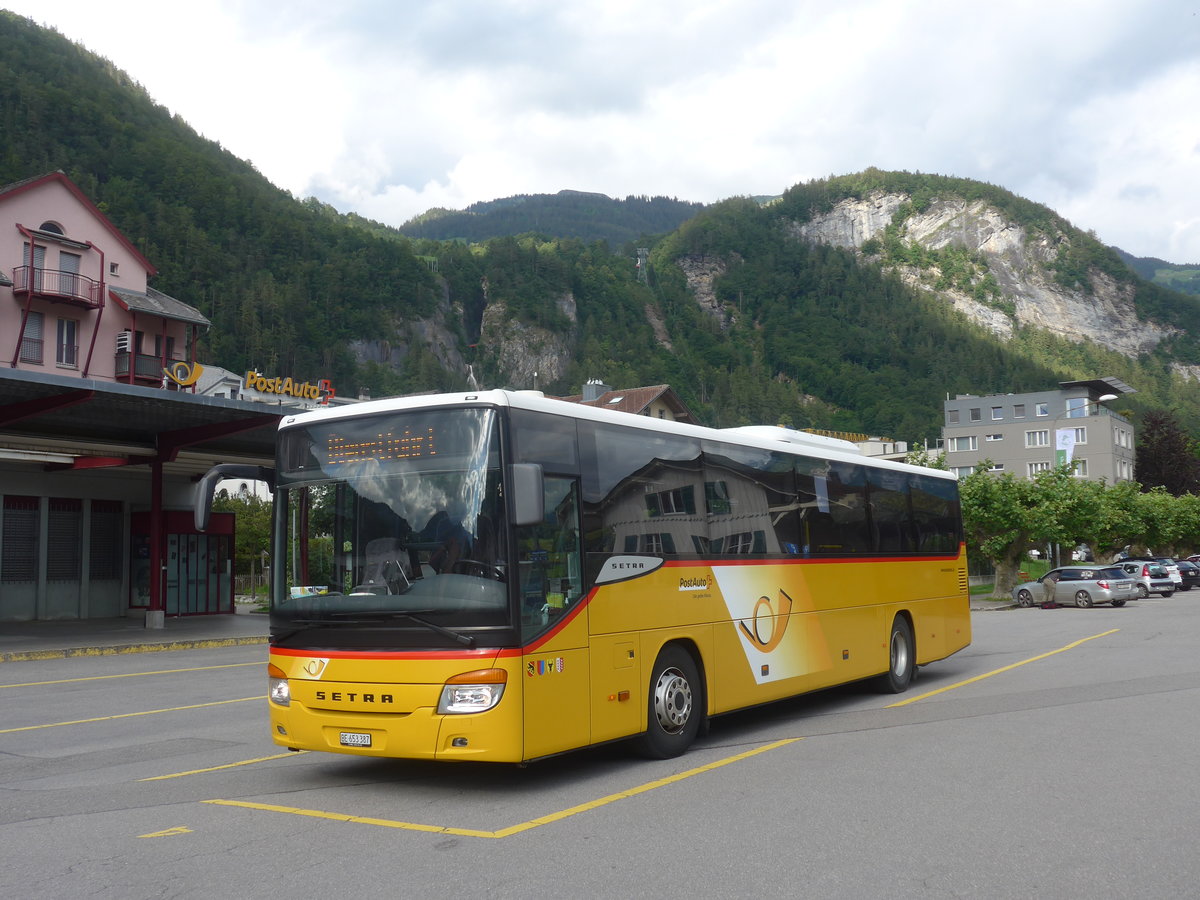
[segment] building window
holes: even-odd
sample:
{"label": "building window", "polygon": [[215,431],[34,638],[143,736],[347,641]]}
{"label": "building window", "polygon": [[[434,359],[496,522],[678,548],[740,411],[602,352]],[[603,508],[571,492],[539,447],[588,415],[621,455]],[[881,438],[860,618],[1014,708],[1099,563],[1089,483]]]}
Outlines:
{"label": "building window", "polygon": [[1036,462],[1031,462],[1027,464],[1028,475],[1032,476],[1040,472],[1049,471],[1051,467],[1050,463],[1046,461],[1040,461]]}
{"label": "building window", "polygon": [[981,408],[974,408],[969,410],[969,417],[970,421],[975,422],[981,421]]}
{"label": "building window", "polygon": [[1084,426],[1071,429],[1074,433],[1074,444],[1087,444],[1087,428]]}
{"label": "building window", "polygon": [[960,418],[960,411],[956,409],[947,410],[947,425],[955,425],[959,424]]}
{"label": "building window", "polygon": [[694,495],[694,486],[687,485],[676,489],[657,493],[647,494],[645,498],[648,513],[651,518],[666,515],[695,514],[696,510]]}
{"label": "building window", "polygon": [[175,360],[175,338],[172,336],[165,336],[165,357],[164,354],[164,337],[161,335],[156,335],[154,341],[154,356],[161,359],[171,360]]}
{"label": "building window", "polygon": [[1074,459],[1072,465],[1074,477],[1086,478],[1088,475],[1087,459]]}
{"label": "building window", "polygon": [[1067,398],[1065,402],[1066,410],[1066,416],[1069,418],[1083,417],[1087,415],[1087,410],[1090,403],[1087,398]]}
{"label": "building window", "polygon": [[972,435],[968,436],[953,437],[948,439],[948,452],[970,451],[978,449],[978,443],[977,436]]}
{"label": "building window", "polygon": [[1013,409],[1013,414],[1015,418],[1024,418],[1026,414],[1025,404],[1014,404]]}
{"label": "building window", "polygon": [[36,311],[31,311],[26,322],[20,349],[20,362],[43,364],[43,313]]}
{"label": "building window", "polygon": [[957,478],[962,479],[969,475],[974,471],[974,467],[952,467],[948,470]]}
{"label": "building window", "polygon": [[119,263],[109,261],[109,276],[119,276]]}
{"label": "building window", "polygon": [[995,421],[1003,419],[1003,408],[1000,406],[995,406],[991,408],[991,417],[993,421]]}
{"label": "building window", "polygon": [[59,279],[58,292],[64,295],[72,297],[85,297],[86,293],[82,288],[80,276],[82,259],[80,255],[60,250],[59,269]]}
{"label": "building window", "polygon": [[56,363],[60,366],[78,368],[78,321],[71,319],[63,319],[59,318],[57,324]]}
{"label": "building window", "polygon": [[1000,472],[1004,471],[1005,467],[1004,463],[993,463],[988,469],[989,472]]}
{"label": "building window", "polygon": [[997,442],[1003,440],[1003,434],[997,433],[985,435],[985,442]]}
{"label": "building window", "polygon": [[1049,404],[1046,402],[1040,402],[1035,405],[1035,415],[1038,417],[1044,417],[1049,415]]}
{"label": "building window", "polygon": [[1028,448],[1049,446],[1049,434],[1048,430],[1039,430],[1035,431],[1029,431],[1025,432],[1025,446]]}
{"label": "building window", "polygon": [[727,515],[732,513],[732,503],[725,481],[705,482],[705,489],[706,511],[712,515]]}

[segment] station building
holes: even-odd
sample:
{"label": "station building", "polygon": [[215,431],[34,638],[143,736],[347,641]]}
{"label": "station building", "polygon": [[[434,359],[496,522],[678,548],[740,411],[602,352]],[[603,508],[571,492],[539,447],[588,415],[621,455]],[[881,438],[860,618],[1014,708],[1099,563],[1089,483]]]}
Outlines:
{"label": "station building", "polygon": [[[195,480],[222,461],[272,466],[275,428],[290,407],[328,403],[329,385],[303,383],[281,374],[253,372],[260,389],[196,390],[206,368],[197,359],[197,343],[211,325],[198,310],[149,286],[156,268],[65,174],[57,172],[0,187],[0,466],[0,621],[145,615],[148,627],[161,627],[166,616],[233,612],[234,517],[217,515],[207,533],[194,530],[191,511]],[[279,389],[286,383],[298,389],[286,394]]]}

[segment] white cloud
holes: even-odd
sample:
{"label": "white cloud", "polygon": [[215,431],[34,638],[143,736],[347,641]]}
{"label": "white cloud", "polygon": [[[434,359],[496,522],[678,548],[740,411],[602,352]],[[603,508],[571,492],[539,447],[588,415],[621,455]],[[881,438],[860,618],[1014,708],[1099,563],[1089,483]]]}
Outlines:
{"label": "white cloud", "polygon": [[1182,0],[1020,0],[969,6],[955,0],[710,0],[639,2],[628,0],[503,0],[431,3],[412,0],[299,0],[282,9],[249,0],[216,0],[187,6],[128,0],[106,2],[8,0],[8,8],[52,25],[127,71],[163,104],[297,196],[313,194],[341,209],[397,224],[434,206],[458,207],[513,194],[573,189],[711,201],[734,195],[779,193],[799,181],[876,166],[982,179],[1051,206],[1073,222],[1132,253],[1200,263],[1200,126],[1192,112],[1200,92],[1197,7]]}

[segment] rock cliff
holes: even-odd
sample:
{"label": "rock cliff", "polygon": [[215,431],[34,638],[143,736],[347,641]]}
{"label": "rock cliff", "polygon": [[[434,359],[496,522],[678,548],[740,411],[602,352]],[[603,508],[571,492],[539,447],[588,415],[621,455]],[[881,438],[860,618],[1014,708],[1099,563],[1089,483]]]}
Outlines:
{"label": "rock cliff", "polygon": [[[1057,258],[1061,243],[1072,240],[1068,234],[1031,235],[984,202],[950,198],[931,202],[924,210],[904,216],[896,230],[901,241],[936,251],[951,247],[963,250],[979,262],[974,284],[990,275],[995,287],[989,300],[981,300],[960,286],[946,287],[938,266],[923,267],[882,261],[908,283],[940,295],[975,322],[1002,339],[1011,339],[1017,326],[1033,326],[1073,341],[1089,340],[1133,358],[1152,349],[1175,330],[1136,316],[1130,288],[1097,271],[1090,275],[1090,291],[1066,289],[1054,281],[1050,264]],[[911,198],[904,194],[877,192],[865,198],[843,200],[831,210],[807,222],[790,224],[789,232],[798,239],[864,251],[879,243]]]}
{"label": "rock cliff", "polygon": [[502,301],[490,299],[483,313],[480,347],[483,354],[493,359],[504,383],[515,388],[535,388],[556,382],[565,375],[577,338],[577,315],[575,298],[567,292],[556,300],[557,307],[571,323],[570,331],[558,332],[519,321],[510,315],[506,304]]}

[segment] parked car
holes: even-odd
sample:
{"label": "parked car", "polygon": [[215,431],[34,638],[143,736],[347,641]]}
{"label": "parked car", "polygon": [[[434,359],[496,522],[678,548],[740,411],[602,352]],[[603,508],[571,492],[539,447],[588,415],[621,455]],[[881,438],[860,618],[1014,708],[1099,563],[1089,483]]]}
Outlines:
{"label": "parked car", "polygon": [[1139,593],[1136,581],[1120,567],[1066,566],[1051,570],[1036,581],[1019,584],[1013,589],[1013,599],[1024,608],[1043,603],[1045,578],[1057,574],[1053,601],[1060,605],[1072,604],[1081,608],[1086,608],[1098,603],[1108,603],[1116,607],[1123,606],[1129,599],[1138,599]]}
{"label": "parked car", "polygon": [[1148,562],[1156,562],[1162,565],[1166,569],[1167,573],[1174,583],[1177,589],[1181,589],[1182,577],[1175,559],[1168,557],[1132,556],[1127,557],[1125,561],[1135,562],[1139,561]]}
{"label": "parked car", "polygon": [[1133,578],[1139,597],[1143,599],[1154,593],[1160,594],[1163,598],[1172,596],[1175,590],[1175,583],[1166,570],[1159,562],[1124,560],[1118,564],[1123,571]]}
{"label": "parked car", "polygon": [[1182,581],[1177,590],[1188,591],[1193,587],[1200,583],[1200,567],[1194,563],[1187,560],[1179,560],[1177,563]]}

